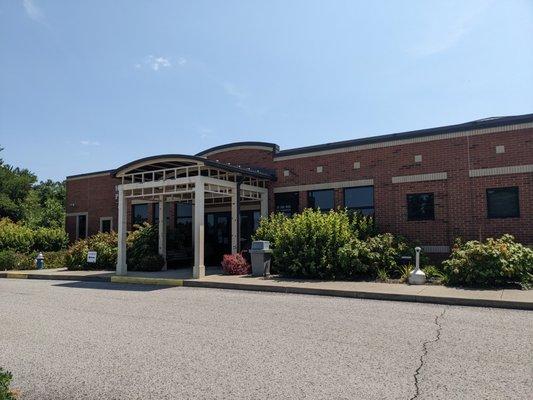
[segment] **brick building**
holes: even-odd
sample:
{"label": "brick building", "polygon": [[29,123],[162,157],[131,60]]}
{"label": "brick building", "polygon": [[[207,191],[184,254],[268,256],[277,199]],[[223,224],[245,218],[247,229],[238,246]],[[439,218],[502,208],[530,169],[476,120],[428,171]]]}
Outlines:
{"label": "brick building", "polygon": [[[345,207],[374,215],[379,230],[400,234],[419,241],[427,253],[447,253],[455,238],[478,239],[510,233],[523,243],[533,244],[533,114],[518,116],[492,118],[455,125],[285,150],[280,150],[276,144],[260,142],[243,142],[214,147],[192,156],[166,155],[136,161],[117,169],[67,177],[67,231],[71,241],[104,230],[118,230],[118,189],[121,184],[135,182],[135,173],[143,173],[143,182],[148,171],[170,170],[179,166],[201,165],[207,172],[198,172],[198,176],[225,176],[231,182],[236,182],[239,175],[249,183],[263,181],[259,185],[269,192],[262,198],[237,196],[239,225],[231,211],[235,206],[227,192],[218,191],[212,198],[205,204],[205,231],[206,263],[218,263],[221,253],[235,251],[236,235],[240,236],[237,246],[246,247],[261,214],[261,199],[268,205],[268,212],[279,211],[290,214],[308,207],[319,207],[323,210]],[[131,229],[133,222],[147,221],[157,223],[160,212],[164,212],[168,239],[169,265],[191,264],[195,213],[191,196],[172,197],[164,192],[128,196],[124,201],[125,229]],[[228,198],[228,202],[218,201],[213,197]]]}

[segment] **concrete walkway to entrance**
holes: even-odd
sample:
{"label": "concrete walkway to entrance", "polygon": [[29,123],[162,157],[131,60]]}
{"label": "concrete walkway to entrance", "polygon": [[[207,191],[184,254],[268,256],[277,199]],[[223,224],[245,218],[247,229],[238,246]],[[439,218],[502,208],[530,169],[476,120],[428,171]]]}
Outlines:
{"label": "concrete walkway to entrance", "polygon": [[486,290],[478,289],[456,288],[434,285],[412,286],[414,285],[369,282],[335,281],[324,281],[281,278],[274,276],[269,279],[259,277],[223,275],[219,267],[208,267],[206,271],[206,277],[202,279],[192,279],[192,269],[184,269],[153,272],[143,272],[129,271],[127,276],[117,276],[111,271],[69,271],[65,269],[14,271],[0,272],[0,278],[38,279],[88,281],[107,281],[119,283],[146,284],[170,286],[181,286],[276,292],[344,297],[417,302],[471,306],[506,308],[533,310],[533,290],[501,289]]}

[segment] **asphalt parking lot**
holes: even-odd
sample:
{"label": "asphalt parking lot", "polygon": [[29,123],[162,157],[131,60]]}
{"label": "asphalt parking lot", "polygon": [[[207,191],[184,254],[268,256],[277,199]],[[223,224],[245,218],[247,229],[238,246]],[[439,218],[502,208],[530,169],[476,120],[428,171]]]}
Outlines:
{"label": "asphalt parking lot", "polygon": [[13,386],[19,388],[25,399],[374,399],[527,399],[533,389],[533,312],[465,307],[210,289],[172,288],[104,283],[0,279],[0,365],[14,373]]}

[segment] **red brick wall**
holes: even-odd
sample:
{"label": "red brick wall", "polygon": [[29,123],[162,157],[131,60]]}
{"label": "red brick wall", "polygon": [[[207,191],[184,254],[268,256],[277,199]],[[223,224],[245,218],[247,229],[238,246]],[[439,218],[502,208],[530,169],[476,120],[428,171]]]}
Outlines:
{"label": "red brick wall", "polygon": [[119,180],[111,177],[111,175],[100,175],[98,176],[74,179],[67,179],[66,183],[67,201],[66,211],[67,213],[67,222],[66,226],[67,232],[71,241],[75,240],[76,236],[75,228],[76,226],[75,217],[68,215],[83,212],[88,212],[88,235],[92,235],[98,232],[100,228],[100,217],[113,217],[113,229],[116,230],[117,224],[118,202],[115,195],[115,186],[119,184]]}
{"label": "red brick wall", "polygon": [[[276,170],[277,180],[269,185],[269,209],[274,210],[273,188],[280,187],[366,179],[374,179],[374,200],[376,223],[381,230],[405,235],[418,240],[424,245],[451,245],[455,237],[461,236],[465,239],[477,239],[509,233],[515,235],[520,241],[533,244],[533,173],[470,178],[467,170],[474,169],[533,164],[533,129],[524,129],[518,131],[478,135],[406,144],[401,145],[277,161],[270,150],[250,149],[227,150],[212,154],[207,158],[246,167],[261,167]],[[117,205],[114,186],[119,182],[108,175],[67,181],[67,194],[68,204],[75,202],[75,207],[67,206],[67,212],[89,212],[89,235],[98,231],[100,216],[113,216],[113,226],[116,230]],[[487,188],[518,186],[520,191],[521,218],[513,219],[487,219],[485,192]],[[435,198],[435,221],[406,221],[406,197],[408,193],[434,192]],[[392,176],[436,173],[447,172],[447,180],[393,184]],[[336,207],[343,207],[343,190],[338,188],[335,192]],[[301,191],[300,196],[300,210],[307,206],[307,192]],[[494,148],[499,145],[505,145],[505,153],[497,155]],[[414,163],[414,155],[422,155],[422,163]],[[323,173],[316,173],[316,166],[323,166]],[[67,231],[72,231],[72,222],[67,221]],[[360,169],[354,169],[353,164],[360,161]],[[286,168],[291,172],[286,178],[283,172]],[[128,214],[132,210],[128,204]]]}

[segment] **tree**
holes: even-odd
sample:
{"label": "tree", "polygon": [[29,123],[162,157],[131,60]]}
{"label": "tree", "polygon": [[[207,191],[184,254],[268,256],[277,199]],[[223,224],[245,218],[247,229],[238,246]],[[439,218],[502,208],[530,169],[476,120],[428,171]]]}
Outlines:
{"label": "tree", "polygon": [[23,210],[21,206],[26,198],[36,180],[36,176],[26,169],[15,168],[5,163],[0,158],[0,218],[8,217],[14,221],[20,221],[23,217]]}
{"label": "tree", "polygon": [[[63,226],[65,219],[65,206],[66,192],[64,182],[57,182],[49,180],[36,184],[37,178],[33,173],[26,169],[16,168],[4,163],[0,157],[0,218],[8,217],[15,222],[22,222],[26,225],[32,228],[45,227],[52,227],[57,228]],[[4,150],[0,146],[0,151]]]}

